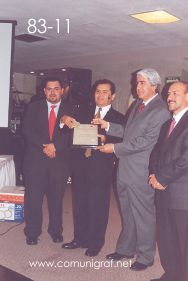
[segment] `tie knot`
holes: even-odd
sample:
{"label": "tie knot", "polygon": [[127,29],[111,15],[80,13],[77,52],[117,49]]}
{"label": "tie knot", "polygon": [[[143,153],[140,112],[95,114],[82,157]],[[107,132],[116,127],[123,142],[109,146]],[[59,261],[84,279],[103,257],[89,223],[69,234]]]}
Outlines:
{"label": "tie knot", "polygon": [[56,107],[56,105],[51,105],[51,109],[54,110]]}

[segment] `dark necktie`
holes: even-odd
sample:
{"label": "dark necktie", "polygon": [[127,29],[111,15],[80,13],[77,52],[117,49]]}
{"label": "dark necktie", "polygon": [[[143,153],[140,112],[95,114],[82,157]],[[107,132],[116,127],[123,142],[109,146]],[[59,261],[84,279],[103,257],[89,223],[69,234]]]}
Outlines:
{"label": "dark necktie", "polygon": [[[85,153],[84,154],[86,158],[87,158],[91,157],[92,153],[92,149],[90,148],[86,148]],[[94,116],[94,118],[101,118],[101,114],[102,108],[99,107],[99,108],[97,112]]]}
{"label": "dark necktie", "polygon": [[138,113],[144,110],[145,106],[146,105],[142,102],[139,106],[137,110],[137,114]]}
{"label": "dark necktie", "polygon": [[51,105],[51,109],[49,117],[49,130],[50,140],[52,140],[54,130],[56,122],[56,115],[54,110],[56,107],[56,105]]}
{"label": "dark necktie", "polygon": [[176,122],[174,118],[172,118],[172,120],[170,124],[169,130],[167,135],[167,139],[169,137],[173,130],[175,126]]}

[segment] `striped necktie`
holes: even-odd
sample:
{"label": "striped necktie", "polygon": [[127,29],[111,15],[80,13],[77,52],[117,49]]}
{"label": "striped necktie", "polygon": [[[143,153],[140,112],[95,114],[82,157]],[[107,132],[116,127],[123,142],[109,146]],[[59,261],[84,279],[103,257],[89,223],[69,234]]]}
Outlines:
{"label": "striped necktie", "polygon": [[97,118],[101,118],[101,114],[102,108],[100,106],[97,112],[94,117]]}
{"label": "striped necktie", "polygon": [[172,120],[170,124],[169,130],[167,135],[167,139],[168,138],[174,129],[174,128],[176,124],[176,122],[174,118],[172,118]]}
{"label": "striped necktie", "polygon": [[[90,148],[86,148],[85,153],[84,154],[86,158],[87,158],[91,157],[92,153],[92,149]],[[101,114],[102,108],[99,107],[99,108],[97,112],[94,116],[94,118],[101,118]]]}

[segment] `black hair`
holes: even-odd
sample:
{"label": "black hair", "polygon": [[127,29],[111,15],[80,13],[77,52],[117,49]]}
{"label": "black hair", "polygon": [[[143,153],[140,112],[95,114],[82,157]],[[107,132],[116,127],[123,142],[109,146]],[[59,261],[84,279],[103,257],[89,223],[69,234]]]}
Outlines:
{"label": "black hair", "polygon": [[63,88],[63,84],[61,79],[55,76],[49,76],[44,78],[42,83],[44,88],[45,88],[48,82],[53,82],[58,81],[61,87],[62,88]]}
{"label": "black hair", "polygon": [[115,86],[115,85],[111,80],[105,79],[101,79],[96,81],[95,82],[92,87],[92,90],[93,94],[95,92],[98,85],[101,84],[108,84],[110,85],[111,93],[114,94],[116,89]]}

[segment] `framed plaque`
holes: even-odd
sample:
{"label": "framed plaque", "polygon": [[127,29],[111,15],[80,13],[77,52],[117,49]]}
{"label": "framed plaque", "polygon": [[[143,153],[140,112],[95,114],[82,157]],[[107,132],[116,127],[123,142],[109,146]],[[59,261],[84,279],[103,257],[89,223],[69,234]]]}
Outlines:
{"label": "framed plaque", "polygon": [[98,125],[86,124],[80,124],[74,128],[73,131],[73,139],[72,143],[73,147],[77,147],[94,148],[100,144],[99,142],[98,131]]}

